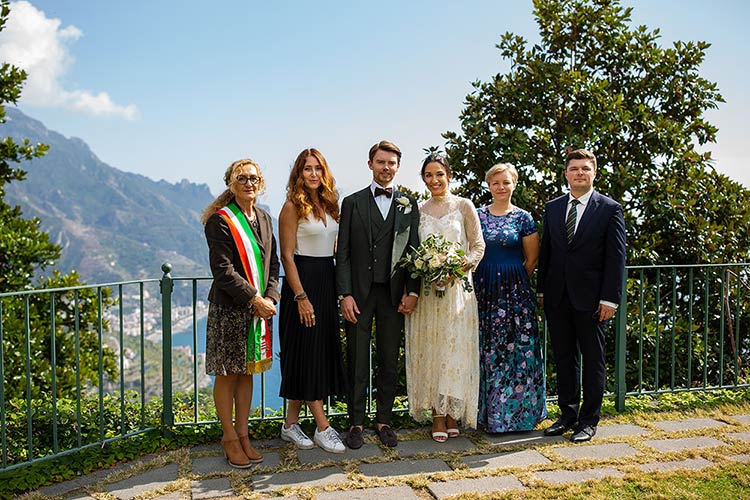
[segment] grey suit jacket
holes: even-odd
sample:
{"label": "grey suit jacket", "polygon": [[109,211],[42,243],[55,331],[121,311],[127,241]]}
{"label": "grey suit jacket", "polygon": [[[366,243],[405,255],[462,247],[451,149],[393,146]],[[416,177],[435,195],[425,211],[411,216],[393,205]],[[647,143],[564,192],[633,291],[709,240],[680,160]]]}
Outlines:
{"label": "grey suit jacket", "polygon": [[[352,295],[357,303],[362,304],[369,293],[373,280],[372,266],[373,260],[372,206],[372,193],[369,187],[347,196],[342,203],[336,258],[336,278],[338,295]],[[393,209],[396,210],[394,225],[394,238],[391,256],[391,277],[390,281],[391,297],[394,307],[398,304],[403,293],[419,293],[420,281],[410,277],[404,269],[396,265],[399,259],[419,244],[418,228],[419,224],[419,213],[416,201],[404,193],[393,190]],[[409,205],[403,204],[398,200],[407,200]]]}

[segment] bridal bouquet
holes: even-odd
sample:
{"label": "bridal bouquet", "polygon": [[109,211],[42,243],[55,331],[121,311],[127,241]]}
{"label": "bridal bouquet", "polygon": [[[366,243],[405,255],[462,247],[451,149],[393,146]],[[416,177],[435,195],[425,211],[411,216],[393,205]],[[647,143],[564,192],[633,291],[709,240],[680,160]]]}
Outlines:
{"label": "bridal bouquet", "polygon": [[431,285],[435,286],[436,297],[444,297],[447,284],[453,286],[456,280],[460,280],[465,291],[470,293],[473,289],[471,283],[463,268],[466,264],[465,253],[457,243],[446,240],[442,234],[432,234],[421,242],[418,248],[412,247],[412,252],[398,261],[398,265],[408,270],[412,278],[421,278],[425,283],[424,291],[425,295],[429,295]]}

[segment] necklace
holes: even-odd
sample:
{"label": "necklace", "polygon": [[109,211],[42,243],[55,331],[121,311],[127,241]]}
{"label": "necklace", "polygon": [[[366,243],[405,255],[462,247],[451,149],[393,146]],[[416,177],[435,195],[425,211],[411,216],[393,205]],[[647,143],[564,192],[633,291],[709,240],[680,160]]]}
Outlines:
{"label": "necklace", "polygon": [[252,228],[256,229],[256,231],[259,227],[259,224],[258,219],[256,213],[254,209],[251,209],[251,210],[247,212],[243,212],[243,213],[250,224]]}

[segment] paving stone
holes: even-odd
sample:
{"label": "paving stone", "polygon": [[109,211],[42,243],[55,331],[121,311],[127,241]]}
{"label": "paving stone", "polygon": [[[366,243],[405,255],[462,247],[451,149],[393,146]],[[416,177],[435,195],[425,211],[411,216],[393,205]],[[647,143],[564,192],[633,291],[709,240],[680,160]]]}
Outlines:
{"label": "paving stone", "polygon": [[631,424],[616,424],[610,425],[598,426],[596,436],[597,439],[601,438],[605,438],[625,436],[641,436],[650,433],[650,430],[640,426]]}
{"label": "paving stone", "polygon": [[71,496],[67,496],[66,495],[65,500],[97,500],[95,499],[84,492],[80,492]]}
{"label": "paving stone", "polygon": [[716,438],[701,436],[699,437],[673,439],[653,440],[646,440],[642,443],[661,452],[680,451],[688,449],[695,449],[722,446],[726,444]]}
{"label": "paving stone", "polygon": [[51,497],[58,496],[62,496],[73,491],[90,486],[104,479],[108,476],[131,468],[142,462],[139,460],[131,463],[119,464],[111,468],[99,470],[85,476],[79,477],[59,483],[43,487],[39,491],[42,495]]}
{"label": "paving stone", "polygon": [[737,439],[746,441],[750,441],[750,432],[738,432],[734,433],[730,433],[726,435],[728,436]]}
{"label": "paving stone", "polygon": [[82,488],[86,486],[84,483],[83,478],[75,478],[73,479],[43,487],[38,490],[41,495],[50,497],[61,496]]}
{"label": "paving stone", "polygon": [[283,440],[279,437],[275,438],[267,439],[252,440],[252,443],[255,448],[263,449],[270,448],[282,447],[288,445],[289,443]]}
{"label": "paving stone", "polygon": [[605,443],[607,444],[584,445],[580,445],[554,449],[553,451],[563,457],[570,460],[595,459],[608,459],[636,455],[640,451],[625,443]]}
{"label": "paving stone", "polygon": [[[402,500],[419,500],[419,498],[409,486],[390,486],[388,487],[381,487],[353,490],[338,491],[318,493],[314,496],[315,500],[380,500],[387,498]],[[288,500],[286,496],[283,500]]]}
{"label": "paving stone", "polygon": [[750,463],[750,454],[737,454],[739,455],[735,455],[727,456],[727,458],[738,462],[745,463]]}
{"label": "paving stone", "polygon": [[372,457],[383,457],[383,452],[380,447],[374,444],[365,444],[360,448],[355,450],[347,448],[345,452],[340,454],[326,452],[320,448],[315,448],[307,450],[298,450],[297,455],[300,463],[304,465],[309,464],[314,464],[331,460],[335,461],[354,460],[359,460]]}
{"label": "paving stone", "polygon": [[[227,473],[239,470],[230,466],[223,456],[212,456],[208,457],[195,458],[192,463],[192,472],[202,475],[218,473]],[[265,468],[274,468],[278,466],[281,460],[279,452],[263,452],[264,461],[258,464],[253,464],[250,469]]]}
{"label": "paving stone", "polygon": [[731,415],[733,416],[728,416],[732,419],[742,423],[744,425],[750,425],[750,415]]}
{"label": "paving stone", "polygon": [[181,500],[181,492],[179,491],[173,491],[156,497],[152,500]]}
{"label": "paving stone", "polygon": [[663,462],[657,462],[642,464],[638,466],[643,472],[663,471],[667,471],[679,469],[699,470],[709,466],[714,465],[714,463],[706,459],[701,457],[697,458],[694,458],[683,460]]}
{"label": "paving stone", "polygon": [[192,482],[192,500],[198,500],[219,497],[233,496],[234,494],[229,478],[223,477],[221,478],[207,479]]}
{"label": "paving stone", "polygon": [[667,432],[674,432],[688,430],[726,426],[728,424],[709,418],[695,418],[691,419],[658,421],[653,422],[654,425]]}
{"label": "paving stone", "polygon": [[605,467],[606,468],[599,468],[583,470],[566,470],[544,471],[534,473],[533,476],[538,479],[547,483],[554,484],[560,484],[580,482],[594,479],[599,480],[608,477],[620,477],[625,475],[617,469]]}
{"label": "paving stone", "polygon": [[427,474],[438,472],[448,472],[453,470],[443,460],[435,459],[427,459],[423,460],[404,460],[367,464],[360,464],[360,469],[363,475],[373,477],[383,477],[402,476],[422,473]]}
{"label": "paving stone", "polygon": [[[256,449],[260,449],[275,448],[282,447],[289,444],[288,443],[279,438],[274,438],[270,439],[251,439],[252,444]],[[223,451],[220,442],[211,443],[197,446],[190,449],[190,453],[192,454],[208,452],[213,452],[223,454]]]}
{"label": "paving stone", "polygon": [[484,434],[484,438],[490,443],[495,445],[514,446],[525,446],[551,444],[563,442],[567,440],[562,436],[544,436],[543,431],[516,432],[497,434]]}
{"label": "paving stone", "polygon": [[323,486],[332,483],[341,483],[347,481],[347,476],[339,467],[330,467],[322,469],[298,471],[264,475],[252,476],[254,491],[272,491],[287,487],[314,487]]}
{"label": "paving stone", "polygon": [[515,477],[510,474],[505,476],[490,476],[471,479],[466,479],[444,482],[434,482],[427,485],[429,490],[438,500],[462,494],[479,493],[477,494],[508,490],[516,490],[525,489],[525,486]]}
{"label": "paving stone", "polygon": [[406,441],[400,441],[395,449],[401,457],[407,457],[422,453],[434,453],[461,452],[477,448],[468,438],[461,436],[456,438],[451,438],[447,441],[443,443],[439,443],[431,439],[426,439]]}
{"label": "paving stone", "polygon": [[190,453],[193,454],[211,452],[213,453],[220,452],[222,449],[219,443],[211,443],[209,444],[205,444],[197,446],[190,448]]}
{"label": "paving stone", "polygon": [[509,467],[524,467],[534,465],[546,464],[551,462],[547,457],[534,450],[523,450],[523,451],[473,456],[464,457],[460,459],[468,468],[482,470]]}
{"label": "paving stone", "polygon": [[105,486],[103,489],[109,492],[116,497],[124,500],[128,500],[142,493],[160,488],[177,479],[178,468],[177,464],[172,464],[158,469],[154,469],[119,482]]}

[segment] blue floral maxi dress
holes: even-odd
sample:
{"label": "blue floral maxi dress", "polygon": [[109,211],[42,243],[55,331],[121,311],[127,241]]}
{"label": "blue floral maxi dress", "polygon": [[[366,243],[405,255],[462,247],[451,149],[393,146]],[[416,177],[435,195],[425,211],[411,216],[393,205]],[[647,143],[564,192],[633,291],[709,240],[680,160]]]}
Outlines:
{"label": "blue floral maxi dress", "polygon": [[538,231],[530,213],[515,207],[507,215],[493,216],[487,207],[481,207],[478,212],[486,247],[484,256],[474,274],[475,291],[478,304],[480,363],[479,407],[478,426],[489,433],[531,430],[546,417],[544,363],[536,310],[536,299],[523,263],[522,238]]}

